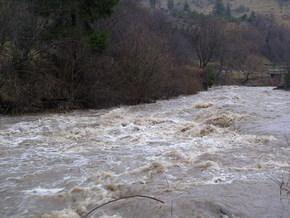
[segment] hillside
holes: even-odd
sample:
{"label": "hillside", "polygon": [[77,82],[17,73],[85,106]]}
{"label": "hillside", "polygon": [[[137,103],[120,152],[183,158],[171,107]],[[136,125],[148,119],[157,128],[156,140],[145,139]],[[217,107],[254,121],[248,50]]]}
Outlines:
{"label": "hillside", "polygon": [[[213,85],[280,85],[278,78],[273,81],[269,74],[265,70],[265,64],[287,66],[290,59],[290,29],[264,16],[256,16],[252,13],[255,7],[265,14],[268,9],[280,8],[285,14],[286,2],[271,6],[270,0],[258,7],[254,0],[248,2],[247,6],[239,4],[237,0],[226,2],[211,0],[119,0],[94,0],[90,1],[74,0],[74,5],[65,0],[51,1],[47,0],[39,1],[1,0],[0,8],[0,113],[13,114],[49,111],[65,111],[75,109],[95,109],[132,104],[149,103],[156,100],[197,93],[201,89],[206,90]],[[140,6],[141,2],[145,3],[145,7]],[[95,2],[93,9],[90,2]],[[214,10],[214,16],[210,15]]]}
{"label": "hillside", "polygon": [[[290,24],[290,0],[223,0],[224,5],[229,5],[232,11],[233,15],[238,17],[246,14],[250,14],[253,10],[256,13],[271,16],[273,15],[280,23]],[[214,0],[172,0],[174,3],[174,8],[179,9],[183,9],[187,3],[191,11],[195,11],[206,14],[211,13],[214,5],[216,1]],[[156,7],[166,9],[168,8],[168,4],[171,0],[143,0],[144,3],[148,5],[155,3]]]}

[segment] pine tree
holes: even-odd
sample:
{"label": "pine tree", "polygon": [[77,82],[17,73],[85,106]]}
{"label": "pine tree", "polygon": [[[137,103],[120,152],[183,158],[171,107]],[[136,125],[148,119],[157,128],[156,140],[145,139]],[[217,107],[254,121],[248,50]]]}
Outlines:
{"label": "pine tree", "polygon": [[224,5],[222,0],[216,0],[216,2],[214,6],[213,13],[214,15],[219,16],[224,16],[226,11],[226,9]]}
{"label": "pine tree", "polygon": [[150,6],[153,10],[154,9],[156,8],[157,0],[150,0]]}
{"label": "pine tree", "polygon": [[167,0],[167,6],[169,10],[175,9],[174,8],[174,0]]}
{"label": "pine tree", "polygon": [[227,18],[231,18],[232,16],[231,11],[231,7],[229,3],[228,2],[226,9],[226,14],[225,14]]}
{"label": "pine tree", "polygon": [[45,38],[49,40],[68,39],[83,41],[87,40],[88,45],[95,47],[104,47],[104,41],[106,37],[103,32],[99,32],[94,29],[93,25],[98,19],[103,18],[109,16],[113,12],[113,8],[118,2],[118,0],[48,0],[32,0],[32,7],[33,13],[47,20],[48,25],[46,33]]}
{"label": "pine tree", "polygon": [[184,3],[184,11],[188,11],[186,12],[190,11],[190,7],[187,1]]}

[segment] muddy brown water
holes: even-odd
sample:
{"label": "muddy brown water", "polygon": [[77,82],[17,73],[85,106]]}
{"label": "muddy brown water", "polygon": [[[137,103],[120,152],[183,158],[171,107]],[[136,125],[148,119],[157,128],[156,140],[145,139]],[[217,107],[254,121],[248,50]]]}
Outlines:
{"label": "muddy brown water", "polygon": [[145,105],[127,106],[105,110],[77,111],[65,114],[49,114],[15,117],[0,116],[0,217],[53,217],[72,218],[82,217],[95,206],[123,196],[138,195],[153,196],[165,202],[164,204],[144,198],[134,198],[120,201],[104,206],[93,213],[91,217],[234,217],[290,217],[290,184],[286,184],[290,177],[290,92],[275,90],[271,87],[248,87],[226,86],[212,89],[208,92],[202,92],[197,95],[184,97]]}

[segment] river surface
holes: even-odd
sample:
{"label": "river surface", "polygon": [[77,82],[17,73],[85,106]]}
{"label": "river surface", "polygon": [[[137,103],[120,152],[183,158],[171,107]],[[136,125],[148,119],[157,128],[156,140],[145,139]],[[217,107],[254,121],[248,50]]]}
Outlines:
{"label": "river surface", "polygon": [[166,101],[159,101],[153,104],[129,106],[103,110],[76,111],[63,114],[47,114],[12,117],[0,115],[0,217],[14,217],[73,218],[84,217],[93,207],[124,196],[140,195],[152,196],[165,202],[163,203],[144,198],[132,198],[109,204],[96,210],[90,217],[204,217],[290,217],[290,176],[290,92],[275,90],[271,87],[248,87],[226,86],[212,89],[208,92],[202,92],[193,96],[181,97]]}

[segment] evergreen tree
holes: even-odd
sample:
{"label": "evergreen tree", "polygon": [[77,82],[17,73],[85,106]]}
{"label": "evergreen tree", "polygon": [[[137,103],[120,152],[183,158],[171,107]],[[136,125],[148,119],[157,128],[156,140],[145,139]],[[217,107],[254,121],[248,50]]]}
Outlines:
{"label": "evergreen tree", "polygon": [[213,11],[213,14],[217,16],[224,16],[226,11],[226,9],[224,5],[222,0],[216,0]]}
{"label": "evergreen tree", "polygon": [[175,9],[174,8],[174,0],[167,0],[167,6],[169,10]]}
{"label": "evergreen tree", "polygon": [[226,13],[225,14],[227,18],[231,18],[232,16],[231,11],[231,7],[229,3],[228,2],[226,9]]}
{"label": "evergreen tree", "polygon": [[150,0],[150,6],[153,10],[154,9],[156,8],[157,0]]}
{"label": "evergreen tree", "polygon": [[188,2],[186,1],[184,4],[184,11],[188,11],[186,12],[190,11],[190,8]]}
{"label": "evergreen tree", "polygon": [[103,49],[106,37],[103,32],[100,32],[95,29],[93,24],[99,19],[109,16],[113,12],[113,8],[118,2],[118,0],[48,0],[32,0],[32,7],[33,13],[47,20],[47,30],[44,36],[47,40],[69,39],[76,40],[87,41],[87,44],[95,48],[99,47]]}

